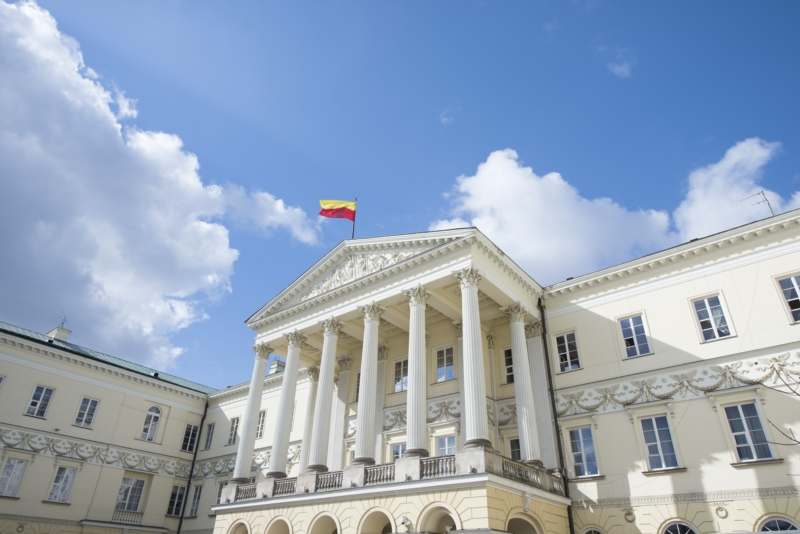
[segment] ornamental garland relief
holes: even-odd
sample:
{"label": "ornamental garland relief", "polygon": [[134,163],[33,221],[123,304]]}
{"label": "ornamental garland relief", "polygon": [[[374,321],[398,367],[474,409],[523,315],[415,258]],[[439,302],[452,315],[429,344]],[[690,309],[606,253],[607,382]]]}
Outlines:
{"label": "ornamental garland relief", "polygon": [[397,252],[386,254],[354,254],[348,257],[343,264],[336,268],[330,275],[302,297],[300,301],[305,301],[357,279],[374,273],[404,260],[414,255],[413,252],[402,253]]}
{"label": "ornamental garland relief", "polygon": [[596,388],[592,391],[581,390],[573,393],[563,393],[558,400],[558,415],[562,416],[595,411],[608,411],[625,408],[634,404],[651,401],[702,396],[713,391],[751,385],[766,384],[771,381],[771,385],[778,386],[800,380],[800,352],[795,352],[794,356],[787,352],[781,355],[770,357],[762,357],[720,365],[714,365],[693,369],[685,373],[660,375],[644,379],[618,383],[607,387]]}

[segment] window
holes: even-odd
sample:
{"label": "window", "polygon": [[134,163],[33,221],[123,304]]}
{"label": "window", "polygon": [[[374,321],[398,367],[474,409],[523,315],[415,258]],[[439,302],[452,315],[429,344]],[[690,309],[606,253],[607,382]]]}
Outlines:
{"label": "window", "polygon": [[99,401],[84,397],[81,402],[74,424],[76,426],[87,428],[92,428],[93,421]]}
{"label": "window", "polygon": [[677,457],[674,448],[666,415],[650,418],[642,419],[641,421],[648,458],[650,470],[654,470],[678,467]]}
{"label": "window", "polygon": [[161,414],[161,410],[157,406],[153,406],[148,409],[140,439],[146,441],[153,442],[155,441],[159,423]]}
{"label": "window", "polygon": [[591,476],[598,474],[598,470],[591,429],[589,426],[569,431],[573,464],[576,477]]}
{"label": "window", "polygon": [[27,464],[27,460],[21,460],[9,458],[6,462],[0,475],[0,495],[10,497],[14,497],[16,494],[22,479]]}
{"label": "window", "polygon": [[36,386],[28,408],[26,412],[26,415],[37,417],[44,418],[54,391],[52,388],[41,386]]}
{"label": "window", "polygon": [[520,440],[517,438],[509,440],[510,454],[511,460],[517,461],[521,461],[521,453]]}
{"label": "window", "polygon": [[186,424],[185,432],[182,444],[181,450],[187,452],[194,452],[197,443],[199,431],[199,427],[191,424]]}
{"label": "window", "polygon": [[4,382],[5,378],[4,376],[0,376],[0,389],[1,389]]}
{"label": "window", "polygon": [[132,511],[134,512],[138,511],[139,504],[144,487],[145,480],[124,477],[119,490],[115,507],[116,510]]}
{"label": "window", "polygon": [[586,531],[582,534],[603,534],[602,532],[596,529],[590,529]]}
{"label": "window", "polygon": [[220,504],[221,503],[222,495],[224,488],[228,485],[228,481],[224,481],[219,483],[218,488],[217,496],[216,500],[216,504]]}
{"label": "window", "polygon": [[68,496],[76,474],[76,468],[58,467],[51,491],[50,492],[47,499],[49,501],[62,503],[67,502]]}
{"label": "window", "polygon": [[236,443],[238,427],[239,423],[239,417],[231,419],[231,424],[228,442],[228,446]]}
{"label": "window", "polygon": [[401,443],[393,445],[392,450],[393,461],[395,461],[403,456],[406,450],[406,443]]}
{"label": "window", "polygon": [[579,369],[580,365],[577,348],[576,338],[574,332],[570,332],[556,337],[556,342],[559,361],[560,371],[563,372]]}
{"label": "window", "polygon": [[629,358],[651,353],[642,317],[642,314],[631,317],[620,320],[620,324],[626,353],[626,355]]}
{"label": "window", "polygon": [[696,531],[691,527],[683,523],[674,523],[666,528],[663,534],[696,534]]}
{"label": "window", "polygon": [[256,439],[263,439],[263,434],[265,419],[266,411],[260,411],[259,415],[256,434]]}
{"label": "window", "polygon": [[767,522],[762,526],[760,530],[761,532],[778,531],[796,531],[800,530],[795,524],[783,519],[772,519]]}
{"label": "window", "polygon": [[694,304],[704,341],[709,341],[726,337],[731,335],[731,334],[721,303],[719,296],[714,296],[694,301]]}
{"label": "window", "polygon": [[506,383],[510,384],[514,383],[513,364],[512,349],[504,349],[504,359],[505,373]]}
{"label": "window", "polygon": [[738,457],[741,462],[772,458],[771,451],[754,403],[738,405],[725,407],[725,411],[735,443]]}
{"label": "window", "polygon": [[197,516],[202,489],[202,486],[199,485],[194,487],[191,504],[190,506],[189,517],[193,517]]}
{"label": "window", "polygon": [[449,347],[437,351],[437,382],[441,382],[454,379],[454,365],[453,348]]}
{"label": "window", "polygon": [[360,388],[360,382],[361,374],[362,373],[358,372],[356,378],[356,379],[355,402],[358,402],[359,398]]}
{"label": "window", "polygon": [[183,505],[185,493],[185,487],[183,486],[173,485],[172,492],[170,498],[166,515],[171,516],[179,516],[181,512]]}
{"label": "window", "polygon": [[456,444],[455,440],[455,436],[447,436],[443,437],[439,437],[437,440],[437,451],[439,456],[450,455],[455,454]]}
{"label": "window", "polygon": [[408,360],[406,359],[395,363],[395,375],[394,392],[406,391],[408,387]]}
{"label": "window", "polygon": [[207,425],[207,431],[204,446],[204,450],[207,450],[211,448],[213,434],[214,432],[215,424],[212,423]]}
{"label": "window", "polygon": [[779,283],[793,320],[795,323],[800,322],[800,275],[792,277],[780,280]]}

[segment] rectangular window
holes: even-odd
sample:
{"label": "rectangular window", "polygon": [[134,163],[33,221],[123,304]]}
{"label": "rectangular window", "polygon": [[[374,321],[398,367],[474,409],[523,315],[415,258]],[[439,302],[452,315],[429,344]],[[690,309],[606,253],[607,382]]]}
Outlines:
{"label": "rectangular window", "polygon": [[627,318],[620,320],[620,324],[627,358],[634,357],[650,353],[649,343],[641,314],[633,317]]}
{"label": "rectangular window", "polygon": [[0,376],[0,388],[2,388],[5,378],[4,376]]}
{"label": "rectangular window", "polygon": [[180,516],[183,505],[185,493],[185,486],[173,485],[166,516]]}
{"label": "rectangular window", "polygon": [[194,486],[194,489],[189,513],[189,517],[196,517],[198,513],[200,499],[203,486],[197,485],[199,486]]}
{"label": "rectangular window", "polygon": [[188,452],[194,452],[197,443],[199,431],[199,427],[191,424],[186,424],[185,432],[182,444],[181,451]]}
{"label": "rectangular window", "polygon": [[27,465],[27,461],[9,458],[6,462],[0,475],[0,496],[15,497]]}
{"label": "rectangular window", "polygon": [[514,383],[513,364],[513,357],[511,349],[504,349],[504,360],[506,383],[509,384]]}
{"label": "rectangular window", "polygon": [[591,428],[589,426],[569,431],[572,457],[575,474],[576,477],[591,476],[598,474],[598,470]]}
{"label": "rectangular window", "polygon": [[695,309],[704,341],[708,341],[730,336],[731,333],[718,295],[706,298],[694,301]]}
{"label": "rectangular window", "polygon": [[222,495],[224,488],[228,485],[228,481],[224,481],[219,483],[218,488],[217,496],[216,500],[216,504],[220,504],[221,503]]}
{"label": "rectangular window", "polygon": [[725,411],[735,443],[738,456],[741,462],[772,458],[771,451],[754,402],[740,405],[726,407]]}
{"label": "rectangular window", "polygon": [[455,442],[455,436],[446,436],[437,438],[437,452],[439,456],[450,455],[455,454],[456,443]]}
{"label": "rectangular window", "polygon": [[359,398],[360,388],[360,383],[361,373],[359,372],[356,377],[356,382],[355,401],[353,402],[358,402]]}
{"label": "rectangular window", "polygon": [[26,415],[37,417],[44,418],[54,391],[52,388],[41,386],[36,386],[28,408],[26,412]]}
{"label": "rectangular window", "polygon": [[510,453],[511,459],[517,461],[521,461],[521,451],[520,440],[515,438],[509,441]]}
{"label": "rectangular window", "polygon": [[800,322],[800,275],[791,277],[779,280],[779,284],[793,320],[795,323]]}
{"label": "rectangular window", "polygon": [[262,439],[263,437],[264,425],[265,421],[266,411],[262,411],[259,413],[259,417],[257,426],[256,439]]}
{"label": "rectangular window", "polygon": [[437,351],[437,382],[441,382],[454,379],[454,363],[453,348],[449,347]]}
{"label": "rectangular window", "polygon": [[406,443],[399,443],[401,444],[396,444],[392,446],[392,451],[393,461],[395,461],[402,457],[406,450]]}
{"label": "rectangular window", "polygon": [[48,501],[64,503],[67,501],[77,470],[73,468],[62,467],[58,467],[53,483],[53,485],[47,499]]}
{"label": "rectangular window", "polygon": [[395,375],[394,392],[406,391],[408,386],[408,360],[403,360],[395,363]]}
{"label": "rectangular window", "polygon": [[577,349],[576,337],[574,332],[570,332],[556,337],[557,350],[559,359],[560,372],[565,372],[581,368]]}
{"label": "rectangular window", "polygon": [[666,415],[641,420],[645,443],[647,451],[650,470],[654,470],[678,467],[677,459]]}
{"label": "rectangular window", "polygon": [[231,424],[228,442],[228,445],[234,444],[236,443],[238,427],[239,423],[239,417],[231,419]]}
{"label": "rectangular window", "polygon": [[138,511],[139,503],[143,492],[145,480],[139,479],[135,479],[124,477],[119,490],[115,509],[134,512]]}
{"label": "rectangular window", "polygon": [[212,423],[207,425],[207,431],[205,439],[204,448],[204,450],[207,450],[211,448],[212,440],[215,426],[216,425]]}
{"label": "rectangular window", "polygon": [[93,421],[99,401],[84,397],[81,402],[74,424],[76,426],[87,428],[92,428]]}

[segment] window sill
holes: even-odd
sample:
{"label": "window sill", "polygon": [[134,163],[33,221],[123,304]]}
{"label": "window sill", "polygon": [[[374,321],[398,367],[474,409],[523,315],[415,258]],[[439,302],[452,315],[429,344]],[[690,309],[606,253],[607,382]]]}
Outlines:
{"label": "window sill", "polygon": [[407,390],[403,390],[399,391],[393,391],[388,394],[389,395],[394,395],[403,393],[407,393]]}
{"label": "window sill", "polygon": [[184,519],[194,519],[198,517],[197,515],[191,515],[187,516],[184,516]]}
{"label": "window sill", "polygon": [[568,480],[568,482],[574,483],[578,483],[588,481],[601,480],[605,479],[605,475],[590,475],[588,476],[576,477]]}
{"label": "window sill", "polygon": [[634,356],[627,356],[621,361],[629,361],[638,359],[643,357],[650,356],[656,354],[653,352],[648,352],[650,353],[646,353]]}
{"label": "window sill", "polygon": [[72,503],[64,502],[60,502],[47,500],[43,500],[42,503],[47,504],[52,504],[64,506],[70,506],[71,504]]}
{"label": "window sill", "polygon": [[686,472],[688,468],[684,467],[674,467],[676,468],[657,469],[659,470],[642,471],[643,476],[656,476],[664,474],[670,474],[680,472]]}
{"label": "window sill", "polygon": [[756,460],[740,462],[732,463],[731,466],[738,468],[747,467],[757,465],[772,464],[776,464],[783,463],[784,460],[781,458],[774,458],[770,459]]}
{"label": "window sill", "polygon": [[92,430],[94,429],[90,426],[81,426],[83,425],[72,424],[73,427],[88,430]]}
{"label": "window sill", "polygon": [[[701,344],[705,344],[732,339],[737,337],[736,334],[732,334],[724,337],[719,337],[715,339],[707,340],[701,340]],[[701,335],[702,337],[702,332]]]}
{"label": "window sill", "polygon": [[34,418],[42,420],[46,420],[46,417],[42,416],[33,415],[25,413],[24,412],[23,416]]}
{"label": "window sill", "polygon": [[439,381],[437,381],[429,385],[433,386],[455,382],[458,380],[456,378],[452,378],[450,379]]}
{"label": "window sill", "polygon": [[15,500],[19,500],[19,497],[12,496],[0,495],[0,499],[6,499]]}
{"label": "window sill", "polygon": [[134,438],[134,440],[139,441],[145,443],[150,443],[156,445],[160,445],[162,444],[155,441],[152,441],[144,440],[140,438]]}
{"label": "window sill", "polygon": [[168,518],[173,518],[178,519],[180,518],[180,514],[176,515],[165,514],[165,517]]}
{"label": "window sill", "polygon": [[560,371],[555,374],[560,375],[565,374],[582,370],[584,369],[582,367],[578,367],[578,368],[561,371]]}

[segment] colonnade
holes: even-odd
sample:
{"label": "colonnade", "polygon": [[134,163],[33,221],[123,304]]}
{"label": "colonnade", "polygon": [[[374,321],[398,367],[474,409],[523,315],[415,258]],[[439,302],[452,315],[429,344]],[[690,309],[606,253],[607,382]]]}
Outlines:
{"label": "colonnade", "polygon": [[[478,289],[481,275],[473,266],[454,273],[460,284],[462,300],[462,322],[455,324],[457,330],[462,430],[464,447],[490,447]],[[333,316],[321,323],[324,334],[320,367],[312,373],[312,387],[309,393],[309,411],[306,416],[300,460],[301,471],[327,471],[331,433],[331,417],[338,336],[345,324]],[[384,393],[377,377],[382,375],[386,347],[379,345],[379,324],[383,308],[374,302],[359,308],[363,316],[364,328],[354,463],[372,465],[378,458],[382,416],[374,401]],[[546,387],[534,382],[536,372],[529,362],[529,350],[536,346],[526,339],[525,309],[518,303],[503,310],[510,320],[517,411],[522,461],[542,465],[536,417],[549,417],[546,400]],[[422,285],[403,292],[408,300],[410,316],[409,322],[406,456],[428,456],[427,399],[425,312],[429,295]],[[285,477],[291,424],[301,347],[307,336],[295,331],[286,334],[288,350],[273,442],[269,476],[277,478]],[[266,358],[272,347],[256,345],[256,356],[233,479],[240,482],[249,479],[254,443],[255,426],[260,407]],[[334,434],[336,440],[341,440],[341,433]],[[541,403],[546,411],[536,409]]]}

